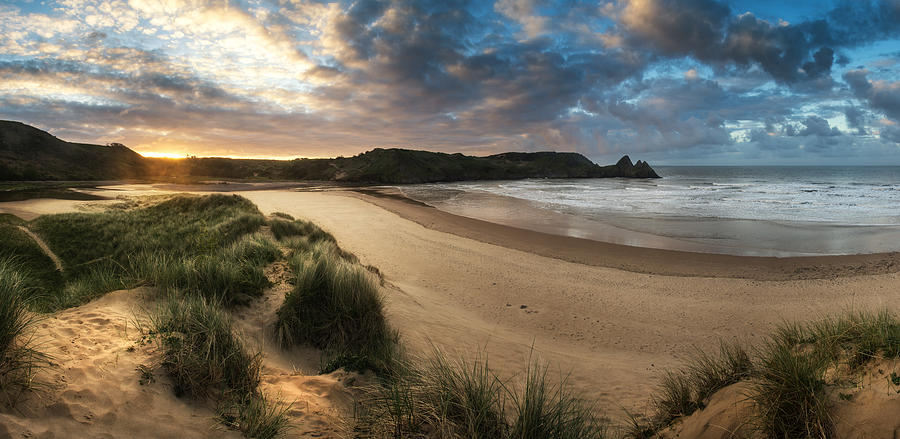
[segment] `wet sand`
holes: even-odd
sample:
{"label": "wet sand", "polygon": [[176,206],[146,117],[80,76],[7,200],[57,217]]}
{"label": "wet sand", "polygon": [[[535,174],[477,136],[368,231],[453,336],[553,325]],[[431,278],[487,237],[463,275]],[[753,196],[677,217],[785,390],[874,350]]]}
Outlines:
{"label": "wet sand", "polygon": [[642,273],[678,276],[726,277],[762,280],[779,280],[832,278],[848,276],[891,273],[900,271],[900,252],[852,255],[785,257],[787,258],[728,255],[639,247],[559,235],[503,225],[449,213],[408,198],[394,188],[373,189],[358,189],[352,192],[362,199],[429,228],[484,242],[582,264],[613,268]]}

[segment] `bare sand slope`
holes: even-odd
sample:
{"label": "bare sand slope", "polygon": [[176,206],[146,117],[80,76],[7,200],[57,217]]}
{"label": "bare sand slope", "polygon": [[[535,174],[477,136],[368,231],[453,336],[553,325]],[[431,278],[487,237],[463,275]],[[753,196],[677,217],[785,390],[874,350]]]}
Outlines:
{"label": "bare sand slope", "polygon": [[[37,326],[35,336],[42,351],[52,356],[55,364],[37,375],[47,385],[34,392],[27,393],[15,408],[0,410],[0,438],[63,438],[74,437],[97,438],[241,438],[241,434],[216,422],[212,403],[174,397],[171,381],[160,366],[161,354],[154,342],[141,342],[140,326],[146,325],[147,309],[152,310],[157,305],[144,299],[141,290],[123,290],[111,293],[86,305],[50,315]],[[284,351],[270,342],[266,332],[285,291],[276,287],[251,306],[240,310],[236,317],[238,327],[251,348],[261,347],[264,355],[260,389],[271,399],[291,404],[288,415],[293,426],[289,433],[292,438],[342,438],[347,430],[343,418],[352,412],[354,396],[347,387],[364,381],[358,374],[339,371],[325,375],[317,375],[318,351],[300,349]],[[152,371],[152,382],[140,382],[143,376],[139,368]]]}
{"label": "bare sand slope", "polygon": [[139,291],[115,291],[89,304],[50,315],[38,325],[36,335],[41,350],[51,355],[56,366],[41,373],[38,377],[48,383],[48,387],[30,395],[13,409],[0,412],[0,437],[66,438],[71,437],[97,438],[130,437],[140,438],[181,437],[238,438],[242,436],[215,423],[212,409],[174,396],[170,380],[156,367],[154,371],[154,382],[142,386],[139,382],[141,375],[137,370],[140,365],[153,367],[158,357],[153,344],[136,344],[140,337],[133,320],[142,314]]}
{"label": "bare sand slope", "polygon": [[[898,395],[900,388],[888,377],[900,371],[900,361],[882,359],[865,366],[862,371],[842,387],[828,387],[826,391],[835,428],[833,437],[847,439],[900,438],[900,399]],[[751,387],[747,382],[741,382],[724,388],[712,395],[704,408],[675,422],[671,427],[661,432],[660,437],[667,439],[684,438],[705,439],[755,438],[764,439],[756,427],[751,423],[753,406],[750,397]]]}
{"label": "bare sand slope", "polygon": [[267,213],[281,211],[313,221],[335,235],[342,247],[357,254],[363,263],[378,266],[389,283],[387,291],[389,318],[415,350],[428,350],[431,343],[448,350],[469,353],[485,348],[494,367],[511,374],[522,369],[532,347],[542,358],[552,361],[554,371],[571,374],[570,383],[597,398],[610,415],[618,418],[621,407],[641,407],[664,369],[677,366],[697,348],[714,349],[719,339],[757,341],[783,320],[808,320],[822,314],[855,309],[898,305],[900,277],[897,273],[829,279],[770,281],[709,277],[663,276],[572,263],[431,230],[357,198],[338,193],[261,191],[242,193]]}

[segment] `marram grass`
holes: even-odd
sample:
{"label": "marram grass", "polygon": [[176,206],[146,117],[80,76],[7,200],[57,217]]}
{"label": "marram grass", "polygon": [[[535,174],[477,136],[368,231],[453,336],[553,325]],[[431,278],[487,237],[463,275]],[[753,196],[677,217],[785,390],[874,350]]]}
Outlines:
{"label": "marram grass", "polygon": [[35,385],[34,377],[38,369],[49,365],[48,357],[36,348],[33,334],[37,316],[28,310],[29,305],[28,300],[30,282],[21,265],[13,257],[0,258],[0,405],[14,405],[23,391],[30,389]]}

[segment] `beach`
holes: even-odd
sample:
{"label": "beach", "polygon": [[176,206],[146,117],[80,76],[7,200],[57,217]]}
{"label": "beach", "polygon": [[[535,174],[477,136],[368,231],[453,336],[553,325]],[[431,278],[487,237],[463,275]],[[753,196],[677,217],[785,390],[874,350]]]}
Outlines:
{"label": "beach", "polygon": [[[398,199],[343,192],[244,192],[263,212],[282,211],[314,221],[334,235],[343,247],[381,270],[387,282],[387,301],[390,320],[417,350],[427,351],[431,347],[471,355],[483,349],[493,366],[512,373],[522,370],[531,354],[550,362],[553,372],[568,377],[569,383],[597,400],[604,410],[617,417],[622,408],[633,409],[644,404],[665,369],[678,366],[698,350],[716,350],[719,340],[758,343],[784,320],[805,320],[849,310],[892,306],[900,295],[895,287],[900,279],[893,254],[864,257],[826,257],[776,260],[652,251],[582,241],[592,257],[617,260],[621,257],[629,261],[616,268],[585,264],[539,254],[541,250],[527,245],[528,231],[505,230],[508,246],[479,241],[503,226],[474,223]],[[666,267],[691,267],[685,256],[707,262],[694,272]],[[558,250],[577,240],[559,237],[545,238],[559,241]],[[386,206],[417,220],[413,221],[378,205]],[[640,263],[642,255],[648,258],[646,266]]]}
{"label": "beach", "polygon": [[[335,236],[342,247],[382,272],[388,319],[415,354],[436,349],[465,356],[485,355],[502,376],[519,376],[531,357],[548,362],[551,374],[566,378],[572,387],[598,402],[599,408],[613,418],[621,418],[624,409],[641,409],[666,369],[677,367],[700,350],[713,351],[721,340],[759,343],[782,321],[806,320],[850,310],[895,308],[899,294],[895,287],[900,279],[896,254],[794,258],[760,258],[701,254],[628,247],[516,229],[448,214],[389,193],[343,191],[299,191],[280,189],[238,192],[258,205],[262,213],[283,212],[314,222]],[[26,214],[29,209],[47,213],[46,205],[35,200],[0,204],[0,211]],[[160,192],[143,187],[132,187],[116,194]],[[50,202],[59,210],[77,209],[79,204]]]}

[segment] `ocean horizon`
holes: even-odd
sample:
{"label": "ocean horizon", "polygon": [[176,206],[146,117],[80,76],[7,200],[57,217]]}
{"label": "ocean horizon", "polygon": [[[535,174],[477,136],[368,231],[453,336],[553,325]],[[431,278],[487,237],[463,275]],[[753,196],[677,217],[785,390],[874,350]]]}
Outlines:
{"label": "ocean horizon", "polygon": [[513,181],[477,181],[400,186],[403,194],[451,213],[537,231],[635,246],[741,255],[768,256],[792,256],[876,253],[900,251],[900,166],[655,166],[661,179],[533,179]]}

